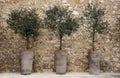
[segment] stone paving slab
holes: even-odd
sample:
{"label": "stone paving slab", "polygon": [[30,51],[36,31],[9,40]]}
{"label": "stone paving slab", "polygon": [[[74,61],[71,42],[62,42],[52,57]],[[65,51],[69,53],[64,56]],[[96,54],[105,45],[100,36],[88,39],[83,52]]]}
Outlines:
{"label": "stone paving slab", "polygon": [[120,78],[120,73],[106,73],[98,75],[91,75],[87,73],[68,73],[64,75],[60,75],[53,73],[33,73],[30,75],[22,75],[19,73],[0,73],[0,78]]}

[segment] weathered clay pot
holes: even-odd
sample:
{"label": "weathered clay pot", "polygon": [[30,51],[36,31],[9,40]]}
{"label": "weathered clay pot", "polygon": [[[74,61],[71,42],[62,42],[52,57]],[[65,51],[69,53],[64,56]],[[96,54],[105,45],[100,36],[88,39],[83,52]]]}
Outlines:
{"label": "weathered clay pot", "polygon": [[33,61],[33,57],[34,55],[32,51],[24,51],[26,52],[22,52],[21,55],[21,74],[23,75],[27,75],[32,73]]}
{"label": "weathered clay pot", "polygon": [[56,74],[65,74],[67,70],[67,52],[64,50],[59,50],[55,52],[55,68]]}
{"label": "weathered clay pot", "polygon": [[99,75],[100,73],[100,54],[97,52],[89,52],[88,57],[89,61],[88,59],[89,63],[89,72],[90,74]]}

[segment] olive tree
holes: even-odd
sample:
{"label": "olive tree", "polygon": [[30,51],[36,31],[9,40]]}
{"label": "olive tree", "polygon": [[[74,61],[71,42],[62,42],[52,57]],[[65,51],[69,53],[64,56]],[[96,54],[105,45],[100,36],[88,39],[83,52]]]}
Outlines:
{"label": "olive tree", "polygon": [[91,74],[95,74],[96,75],[100,74],[100,54],[97,52],[95,52],[95,48],[94,46],[95,40],[95,36],[98,34],[96,33],[101,34],[102,34],[106,32],[107,32],[108,24],[108,22],[104,19],[105,13],[105,9],[100,7],[98,4],[99,3],[91,3],[90,5],[89,3],[85,10],[84,15],[84,17],[87,23],[88,29],[89,30],[91,34],[90,33],[92,40],[92,50],[93,51],[89,52],[88,56],[89,68],[89,73]]}
{"label": "olive tree", "polygon": [[7,19],[7,23],[11,29],[13,29],[15,32],[16,33],[21,35],[23,39],[24,38],[26,41],[26,48],[29,49],[30,48],[29,45],[30,38],[35,39],[37,36],[38,38],[39,32],[38,33],[39,28],[42,28],[42,20],[39,18],[37,12],[36,14],[36,9],[28,9],[22,8],[20,9],[16,9],[12,10],[10,14],[9,13],[9,18]]}
{"label": "olive tree", "polygon": [[95,50],[94,45],[95,37],[96,33],[97,33],[101,34],[107,31],[108,23],[105,19],[104,21],[105,10],[106,9],[102,8],[96,3],[97,4],[88,4],[88,5],[85,10],[84,15],[86,20],[87,20],[90,33],[91,33],[92,41],[92,50],[94,51]]}
{"label": "olive tree", "polygon": [[53,6],[55,7],[51,8],[44,13],[46,13],[45,22],[46,26],[50,29],[56,34],[57,34],[60,41],[60,51],[62,48],[62,39],[64,35],[66,35],[70,36],[72,32],[75,32],[79,26],[78,21],[74,18],[72,16],[72,12],[68,11],[67,8],[65,8],[58,6]]}

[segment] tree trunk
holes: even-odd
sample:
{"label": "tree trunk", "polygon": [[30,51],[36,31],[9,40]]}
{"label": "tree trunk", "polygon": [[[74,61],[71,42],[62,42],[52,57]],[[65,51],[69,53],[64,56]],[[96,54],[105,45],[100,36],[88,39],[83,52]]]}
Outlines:
{"label": "tree trunk", "polygon": [[92,51],[95,51],[94,43],[95,37],[95,28],[93,28],[92,39]]}
{"label": "tree trunk", "polygon": [[62,50],[62,36],[60,36],[60,50]]}
{"label": "tree trunk", "polygon": [[29,37],[26,37],[26,49],[27,49],[31,48],[29,46]]}

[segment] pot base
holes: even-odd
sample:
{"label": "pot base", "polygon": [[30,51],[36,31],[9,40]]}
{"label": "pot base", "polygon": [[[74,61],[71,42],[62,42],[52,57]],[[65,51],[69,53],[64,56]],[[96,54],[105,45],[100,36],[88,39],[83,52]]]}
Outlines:
{"label": "pot base", "polygon": [[66,74],[67,68],[67,52],[65,50],[61,50],[56,52],[55,53],[55,68],[56,74],[62,74],[60,75],[65,74]]}
{"label": "pot base", "polygon": [[96,52],[90,52],[89,55],[89,72],[90,74],[99,75],[100,73],[100,54]]}
{"label": "pot base", "polygon": [[25,52],[27,51],[21,53],[21,74],[24,75],[28,75],[32,73],[32,69],[33,59],[34,54],[33,56],[33,52],[29,51]]}

